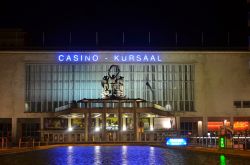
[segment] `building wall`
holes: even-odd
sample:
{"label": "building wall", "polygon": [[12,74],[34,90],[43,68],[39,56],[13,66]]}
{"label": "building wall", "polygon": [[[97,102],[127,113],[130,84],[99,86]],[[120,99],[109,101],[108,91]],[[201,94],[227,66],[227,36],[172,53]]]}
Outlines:
{"label": "building wall", "polygon": [[[250,70],[249,65],[250,57],[250,53],[246,52],[196,52],[192,51],[188,52],[157,52],[164,56],[165,63],[190,63],[195,64],[195,112],[190,112],[176,113],[181,116],[192,117],[198,116],[196,117],[204,116],[208,117],[219,116],[223,117],[250,116],[250,108],[240,108],[238,109],[233,106],[233,101],[240,100],[250,100]],[[31,117],[50,116],[52,113],[24,113],[25,109],[24,100],[25,102],[25,63],[56,63],[55,56],[57,52],[44,52],[40,51],[34,52],[20,52],[7,52],[2,51],[0,54],[0,74],[1,78],[0,83],[0,103],[1,107],[0,114],[1,118],[10,118],[14,117],[19,118]],[[110,54],[113,52],[98,52],[101,53],[106,53]]]}

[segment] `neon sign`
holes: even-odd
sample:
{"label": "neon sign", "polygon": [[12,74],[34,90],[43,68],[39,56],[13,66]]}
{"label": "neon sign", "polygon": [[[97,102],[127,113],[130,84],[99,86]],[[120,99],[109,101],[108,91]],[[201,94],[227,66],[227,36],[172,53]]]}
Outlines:
{"label": "neon sign", "polygon": [[61,53],[57,55],[57,61],[61,63],[78,63],[97,62],[130,62],[137,62],[142,63],[153,62],[153,63],[157,62],[161,62],[163,61],[160,55],[155,53],[119,53],[109,54],[101,53],[103,54],[93,53]]}
{"label": "neon sign", "polygon": [[95,62],[99,60],[99,56],[95,54],[60,54],[57,56],[57,60],[60,62]]}
{"label": "neon sign", "polygon": [[219,147],[221,148],[225,148],[226,142],[226,140],[224,136],[220,136],[222,137],[219,137]]}
{"label": "neon sign", "polygon": [[166,141],[166,145],[169,146],[186,146],[187,144],[187,139],[185,138],[167,138]]}
{"label": "neon sign", "polygon": [[160,62],[162,61],[159,55],[149,54],[136,54],[122,55],[116,54],[113,56],[114,62]]}

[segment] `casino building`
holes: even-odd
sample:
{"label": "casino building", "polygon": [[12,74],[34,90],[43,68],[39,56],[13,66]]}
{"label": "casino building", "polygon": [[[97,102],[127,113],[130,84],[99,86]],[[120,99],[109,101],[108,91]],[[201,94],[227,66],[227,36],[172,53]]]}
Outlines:
{"label": "casino building", "polygon": [[38,141],[51,143],[113,142],[156,141],[162,141],[165,136],[206,136],[208,132],[218,135],[222,127],[232,129],[234,134],[248,134],[250,129],[250,52],[242,51],[84,51],[80,52],[36,51],[0,51],[0,103],[1,107],[0,114],[0,129],[1,137],[5,137],[14,143],[25,137],[31,137]]}

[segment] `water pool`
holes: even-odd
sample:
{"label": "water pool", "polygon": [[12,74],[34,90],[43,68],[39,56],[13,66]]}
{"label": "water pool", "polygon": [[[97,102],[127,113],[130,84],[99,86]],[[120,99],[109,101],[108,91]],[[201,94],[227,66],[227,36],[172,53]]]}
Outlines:
{"label": "water pool", "polygon": [[246,158],[232,157],[221,155],[183,151],[163,148],[147,146],[68,146],[66,147],[58,147],[46,150],[42,150],[30,152],[0,156],[0,164],[3,165],[7,164],[16,165],[62,165],[66,164],[71,165],[105,164],[110,165],[148,165],[146,164],[155,165],[160,165],[171,164],[176,165],[181,164],[196,165],[200,164],[204,165],[208,164],[209,165],[220,164],[218,165],[235,164],[239,165],[249,164],[250,160]]}

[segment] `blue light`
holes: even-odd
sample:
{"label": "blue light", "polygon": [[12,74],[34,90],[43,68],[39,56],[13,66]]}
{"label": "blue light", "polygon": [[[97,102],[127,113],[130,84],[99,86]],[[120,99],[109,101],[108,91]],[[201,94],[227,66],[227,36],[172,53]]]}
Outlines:
{"label": "blue light", "polygon": [[143,53],[139,53],[141,54],[114,54],[113,58],[114,62],[162,62],[162,60],[159,54]]}
{"label": "blue light", "polygon": [[187,144],[187,139],[185,138],[166,138],[166,145],[169,146],[186,146]]}
{"label": "blue light", "polygon": [[99,56],[96,54],[75,54],[69,53],[67,54],[60,54],[57,56],[57,60],[60,62],[69,62],[67,63],[74,62],[97,62],[99,60]]}
{"label": "blue light", "polygon": [[116,53],[112,54],[104,53],[90,53],[92,52],[84,53],[75,53],[71,52],[73,53],[63,53],[57,54],[57,61],[61,63],[79,63],[98,62],[106,62],[129,63],[156,63],[163,62],[161,55],[157,53],[143,53],[139,52],[131,53]]}

